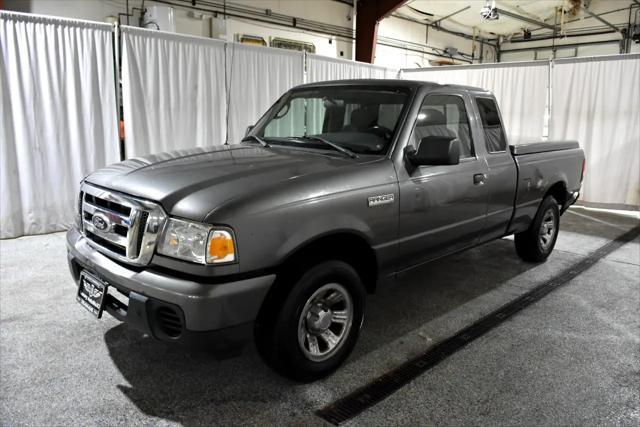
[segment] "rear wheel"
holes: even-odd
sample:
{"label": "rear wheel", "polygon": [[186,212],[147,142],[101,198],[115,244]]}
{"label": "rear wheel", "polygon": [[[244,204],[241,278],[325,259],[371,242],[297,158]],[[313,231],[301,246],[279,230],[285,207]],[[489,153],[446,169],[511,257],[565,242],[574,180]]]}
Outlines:
{"label": "rear wheel", "polygon": [[311,268],[292,282],[289,293],[279,306],[275,304],[269,313],[263,313],[256,331],[256,344],[259,352],[268,365],[281,374],[297,381],[306,382],[322,378],[336,369],[348,356],[356,343],[363,320],[366,293],[359,276],[349,264],[341,261],[325,261]]}
{"label": "rear wheel", "polygon": [[555,245],[559,229],[559,209],[558,204],[553,196],[547,196],[541,204],[537,213],[528,230],[521,233],[516,234],[514,239],[516,251],[523,260],[531,262],[540,262],[545,261],[552,251]]}

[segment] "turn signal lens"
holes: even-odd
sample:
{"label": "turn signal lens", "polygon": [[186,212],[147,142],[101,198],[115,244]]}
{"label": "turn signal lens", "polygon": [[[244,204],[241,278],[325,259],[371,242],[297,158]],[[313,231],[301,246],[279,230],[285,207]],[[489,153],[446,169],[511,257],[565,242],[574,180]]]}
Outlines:
{"label": "turn signal lens", "polygon": [[232,234],[230,232],[223,230],[212,230],[209,235],[209,239],[207,253],[207,263],[223,263],[235,261],[236,258],[235,253],[235,246]]}

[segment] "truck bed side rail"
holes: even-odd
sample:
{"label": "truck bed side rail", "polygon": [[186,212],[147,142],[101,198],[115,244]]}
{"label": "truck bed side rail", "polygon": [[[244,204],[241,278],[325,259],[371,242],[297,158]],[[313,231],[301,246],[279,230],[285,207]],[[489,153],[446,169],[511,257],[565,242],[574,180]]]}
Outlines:
{"label": "truck bed side rail", "polygon": [[579,148],[579,143],[576,141],[548,141],[546,142],[540,142],[514,145],[510,145],[510,149],[513,155],[515,156],[538,153],[553,151],[574,149]]}

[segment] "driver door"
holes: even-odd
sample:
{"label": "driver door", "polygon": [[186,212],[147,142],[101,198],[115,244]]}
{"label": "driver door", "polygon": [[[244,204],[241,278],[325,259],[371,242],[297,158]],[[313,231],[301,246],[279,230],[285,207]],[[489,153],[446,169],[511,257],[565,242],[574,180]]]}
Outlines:
{"label": "driver door", "polygon": [[400,207],[399,220],[399,270],[407,269],[475,243],[483,231],[488,201],[488,191],[484,184],[488,171],[487,164],[476,155],[472,128],[468,112],[473,111],[467,95],[438,93],[428,95],[424,98],[408,143],[417,149],[423,138],[430,136],[448,136],[459,139],[461,146],[460,163],[456,165],[412,166],[405,160],[399,172]]}

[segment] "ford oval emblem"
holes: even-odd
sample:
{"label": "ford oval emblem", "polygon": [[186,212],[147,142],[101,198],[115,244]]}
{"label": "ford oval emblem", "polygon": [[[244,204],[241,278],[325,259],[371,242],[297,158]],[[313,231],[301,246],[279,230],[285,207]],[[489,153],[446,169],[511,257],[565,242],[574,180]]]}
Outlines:
{"label": "ford oval emblem", "polygon": [[94,214],[92,219],[92,223],[97,230],[102,231],[107,231],[110,227],[110,221],[104,214],[100,213],[95,213],[97,214]]}

